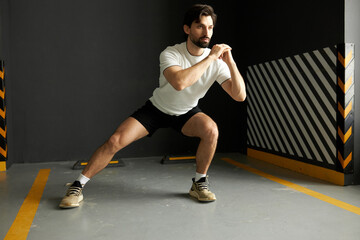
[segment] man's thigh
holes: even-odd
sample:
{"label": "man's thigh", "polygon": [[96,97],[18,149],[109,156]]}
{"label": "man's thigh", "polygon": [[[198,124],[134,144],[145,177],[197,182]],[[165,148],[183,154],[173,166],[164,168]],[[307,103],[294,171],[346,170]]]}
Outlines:
{"label": "man's thigh", "polygon": [[119,140],[121,140],[122,144],[126,146],[127,145],[131,143],[148,135],[149,133],[147,130],[139,121],[132,117],[130,117],[120,124],[120,125],[116,130],[113,135],[114,136],[115,135],[119,136]]}

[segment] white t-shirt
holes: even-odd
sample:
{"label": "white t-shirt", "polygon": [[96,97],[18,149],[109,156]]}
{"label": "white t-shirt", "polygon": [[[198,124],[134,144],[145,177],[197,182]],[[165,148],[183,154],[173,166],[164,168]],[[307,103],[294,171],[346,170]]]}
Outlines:
{"label": "white t-shirt", "polygon": [[211,50],[208,48],[204,48],[204,53],[200,56],[193,56],[188,52],[185,41],[183,43],[168,47],[160,54],[160,68],[159,87],[154,90],[153,95],[150,99],[153,105],[163,112],[170,115],[181,115],[186,113],[198,104],[199,99],[205,96],[206,93],[213,83],[216,81],[220,84],[231,78],[230,71],[226,63],[219,59],[211,63],[211,64],[200,78],[200,79],[190,86],[180,91],[175,90],[171,84],[166,79],[163,74],[164,70],[172,66],[179,66],[185,69],[190,67],[201,61],[208,56]]}

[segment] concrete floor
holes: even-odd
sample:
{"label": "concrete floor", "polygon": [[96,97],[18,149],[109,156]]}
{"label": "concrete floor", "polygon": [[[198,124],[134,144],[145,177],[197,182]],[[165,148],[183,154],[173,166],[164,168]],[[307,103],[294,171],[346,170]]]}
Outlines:
{"label": "concrete floor", "polygon": [[51,170],[43,195],[30,229],[27,240],[58,239],[147,239],[166,240],[189,239],[219,239],[223,240],[242,239],[250,240],[255,239],[293,239],[358,240],[360,235],[360,216],[354,213],[304,194],[220,160],[221,157],[228,157],[270,174],[355,206],[360,208],[360,186],[341,187],[305,176],[236,154],[217,154],[209,171],[211,189],[217,196],[217,202],[201,204],[187,196],[195,170],[194,163],[160,165],[160,158],[125,159],[126,167],[107,168],[88,183],[84,191],[85,200],[79,208],[68,210],[59,210],[58,205],[66,190],[65,183],[73,181],[81,171],[71,169],[73,162],[67,162],[32,164],[15,164],[5,173],[0,173],[0,240],[5,237],[12,224],[40,169],[50,168]]}

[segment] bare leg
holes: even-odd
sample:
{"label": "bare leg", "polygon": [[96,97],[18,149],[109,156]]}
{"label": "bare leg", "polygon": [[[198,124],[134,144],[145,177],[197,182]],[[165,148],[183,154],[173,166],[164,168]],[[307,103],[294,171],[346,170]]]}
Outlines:
{"label": "bare leg", "polygon": [[200,142],[197,150],[196,157],[196,164],[197,162],[196,172],[206,174],[213,158],[216,149],[218,137],[218,129],[216,124],[210,117],[203,113],[197,113],[191,118],[185,124],[182,129],[183,134],[187,136],[194,137],[200,137]]}
{"label": "bare leg", "polygon": [[83,175],[89,178],[91,178],[107,166],[112,159],[116,153],[126,146],[135,141],[147,135],[148,135],[148,131],[144,127],[144,126],[135,119],[130,117],[119,126],[113,134],[103,145],[99,147],[91,157],[88,164],[82,172]]}

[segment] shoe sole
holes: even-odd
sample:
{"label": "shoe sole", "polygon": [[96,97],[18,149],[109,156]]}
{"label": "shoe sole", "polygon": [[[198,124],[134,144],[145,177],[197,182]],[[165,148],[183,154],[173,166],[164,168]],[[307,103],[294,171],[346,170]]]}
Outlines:
{"label": "shoe sole", "polygon": [[200,198],[198,194],[194,191],[190,191],[189,194],[190,196],[196,199],[200,202],[212,202],[216,200],[216,198],[214,199]]}
{"label": "shoe sole", "polygon": [[83,201],[83,197],[80,197],[80,199],[78,203],[76,204],[68,205],[64,205],[60,204],[59,207],[63,209],[66,209],[75,208],[79,207],[81,202]]}
{"label": "shoe sole", "polygon": [[79,202],[78,204],[68,205],[59,205],[60,208],[65,209],[76,208],[80,206]]}

